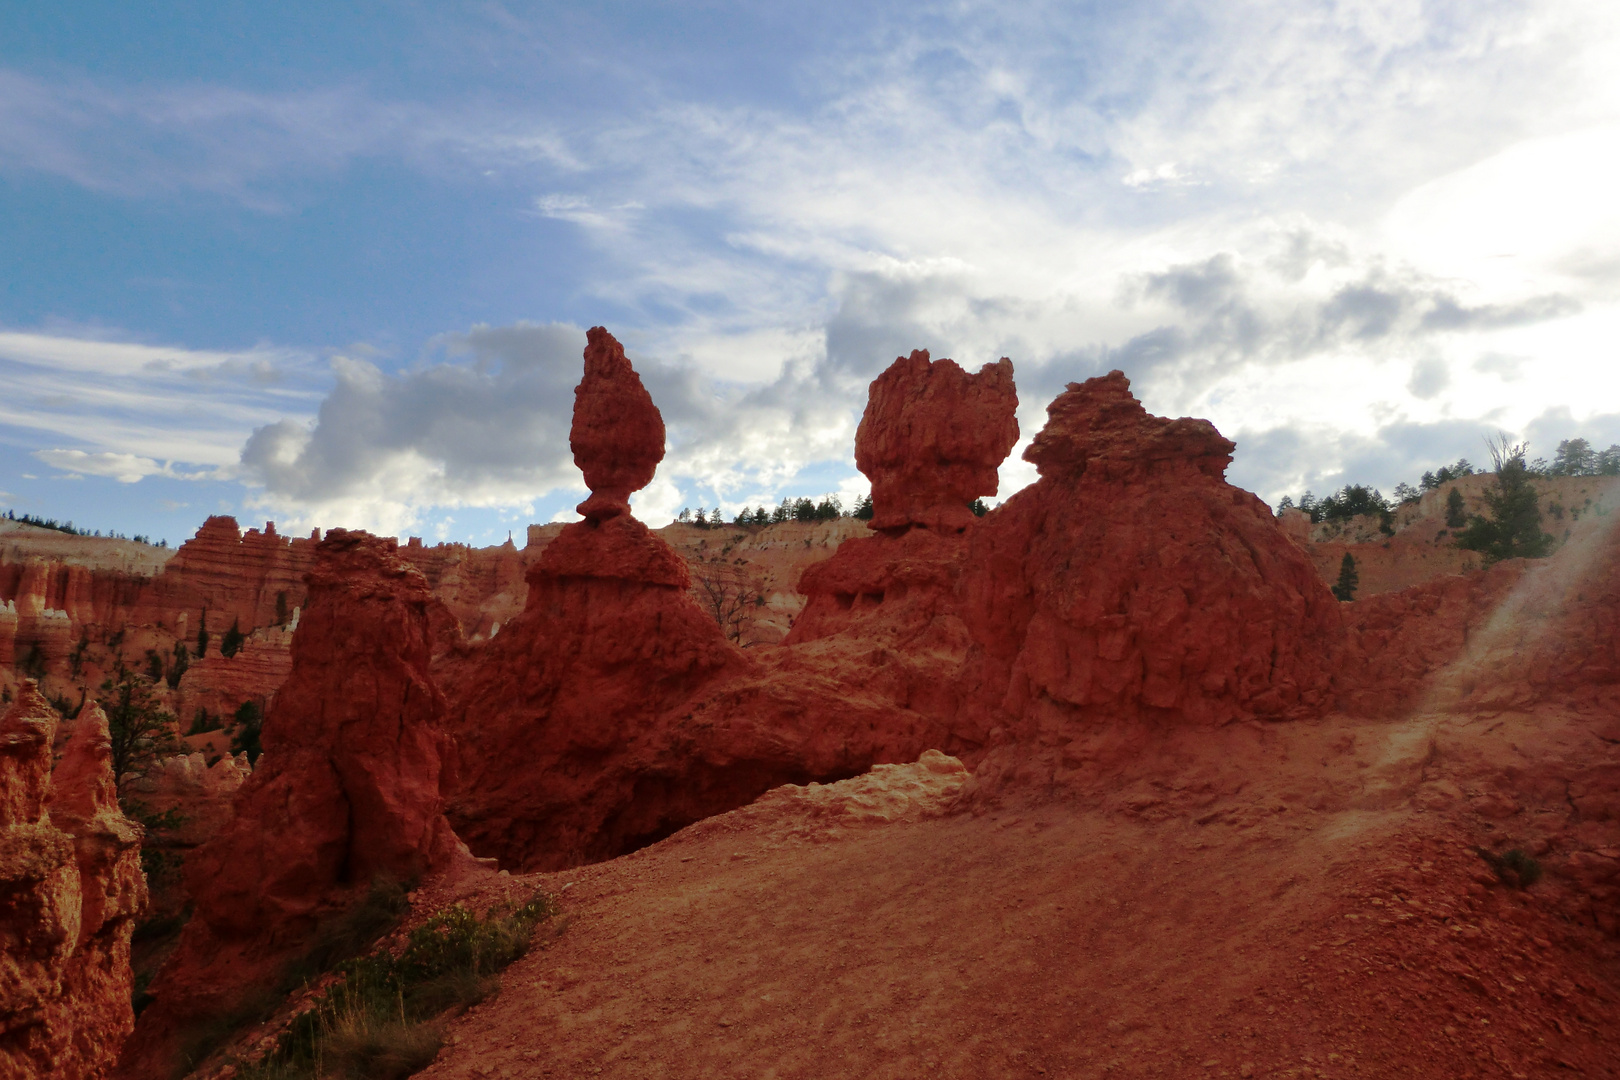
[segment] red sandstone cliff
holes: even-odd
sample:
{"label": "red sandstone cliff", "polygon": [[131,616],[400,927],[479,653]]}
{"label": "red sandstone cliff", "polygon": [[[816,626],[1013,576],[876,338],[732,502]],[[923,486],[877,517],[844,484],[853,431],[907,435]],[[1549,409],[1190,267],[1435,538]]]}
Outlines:
{"label": "red sandstone cliff", "polygon": [[139,862],[140,830],[120,813],[111,771],[106,719],[93,705],[79,716],[53,772],[50,754],[59,716],[29,682],[0,721],[0,1078],[7,1080],[50,1076],[94,1078],[107,1075],[132,1024],[130,942],[134,921],[146,902],[146,886]]}

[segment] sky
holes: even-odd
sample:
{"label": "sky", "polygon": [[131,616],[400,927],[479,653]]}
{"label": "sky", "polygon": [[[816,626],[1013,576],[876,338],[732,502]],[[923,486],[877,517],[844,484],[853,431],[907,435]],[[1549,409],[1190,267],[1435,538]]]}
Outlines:
{"label": "sky", "polygon": [[623,343],[667,419],[668,454],[635,510],[656,526],[683,508],[772,505],[785,496],[861,495],[852,443],[869,382],[897,356],[921,347],[973,369],[1007,355],[1016,366],[1023,440],[1001,470],[1001,499],[1035,479],[1019,456],[1064,384],[1120,368],[1151,412],[1209,418],[1238,445],[1228,478],[1268,500],[1360,482],[1389,491],[1505,432],[1549,458],[1561,438],[1620,443],[1620,5],[1580,2],[879,3],[237,3],[0,2],[0,508],[179,543],[214,512],[292,532],[339,526],[487,545],[572,512],[585,493],[566,440],[586,327],[605,324]]}

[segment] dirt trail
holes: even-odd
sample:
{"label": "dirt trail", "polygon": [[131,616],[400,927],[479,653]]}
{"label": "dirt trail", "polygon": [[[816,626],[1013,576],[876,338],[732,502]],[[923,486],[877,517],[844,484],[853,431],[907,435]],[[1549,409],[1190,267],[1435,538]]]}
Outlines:
{"label": "dirt trail", "polygon": [[[1556,915],[1551,882],[1521,893],[1499,885],[1471,849],[1479,821],[1417,808],[1403,797],[1385,810],[1351,798],[1318,809],[1247,788],[1196,808],[1138,799],[1092,809],[1070,803],[874,824],[817,817],[782,799],[708,820],[635,855],[569,872],[464,883],[480,900],[539,887],[561,895],[565,914],[541,946],[505,973],[501,995],[451,1023],[448,1045],[424,1077],[1317,1077],[1607,1076],[1620,1072],[1620,967],[1600,933]],[[1379,762],[1303,753],[1343,739],[1327,728],[1297,735],[1288,759],[1334,775],[1375,773]],[[443,885],[418,897],[418,907],[446,902],[455,892]]]}

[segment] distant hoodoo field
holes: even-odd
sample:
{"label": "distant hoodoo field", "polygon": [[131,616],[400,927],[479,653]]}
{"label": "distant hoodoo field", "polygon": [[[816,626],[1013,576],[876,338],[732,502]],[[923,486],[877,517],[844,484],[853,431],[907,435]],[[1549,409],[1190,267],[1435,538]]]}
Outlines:
{"label": "distant hoodoo field", "polygon": [[853,451],[871,485],[870,518],[645,526],[629,507],[664,458],[664,418],[618,341],[602,327],[589,330],[569,442],[590,493],[575,524],[530,526],[524,546],[427,545],[337,528],[297,538],[213,516],[178,550],[0,523],[0,1077],[362,1077],[1524,1077],[1620,1075],[1620,478],[1536,478],[1535,511],[1558,519],[1544,558],[1490,560],[1456,546],[1452,521],[1486,512],[1497,476],[1459,475],[1383,514],[1317,524],[1226,482],[1234,445],[1207,421],[1148,414],[1121,371],[1067,385],[1025,453],[1040,479],[983,513],[1020,431],[1012,360],[972,371],[916,351],[874,379]]}

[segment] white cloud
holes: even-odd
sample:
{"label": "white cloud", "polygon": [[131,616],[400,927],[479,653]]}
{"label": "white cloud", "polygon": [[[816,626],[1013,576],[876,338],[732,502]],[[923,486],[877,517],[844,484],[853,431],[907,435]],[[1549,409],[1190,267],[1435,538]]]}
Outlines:
{"label": "white cloud", "polygon": [[[95,188],[138,193],[203,188],[274,207],[276,178],[338,170],[365,155],[391,155],[424,170],[503,170],[524,178],[531,212],[575,226],[597,256],[580,269],[581,301],[626,314],[618,327],[668,420],[671,447],[657,484],[637,499],[648,515],[688,504],[757,500],[822,461],[846,468],[866,383],[895,356],[923,346],[973,367],[1008,354],[1018,367],[1025,438],[1039,429],[1045,402],[1067,382],[1121,365],[1151,409],[1207,416],[1244,438],[1233,474],[1259,487],[1323,481],[1350,467],[1397,470],[1373,441],[1446,460],[1485,423],[1526,430],[1551,408],[1620,397],[1611,344],[1620,326],[1620,218],[1609,190],[1620,140],[1620,12],[1610,6],[1491,0],[1357,1],[1121,8],[1101,18],[1059,3],[882,13],[881,32],[804,60],[794,105],[741,104],[659,84],[617,115],[379,101],[355,86],[284,95],[51,85],[15,74],[0,79],[0,169],[50,172]],[[439,517],[433,507],[512,507],[579,482],[565,446],[581,338],[577,328],[520,324],[445,335],[419,365],[392,372],[353,349],[333,361],[334,387],[313,419],[307,379],[268,351],[207,365],[202,354],[103,344],[32,342],[25,405],[0,406],[0,421],[55,433],[105,415],[82,452],[233,468],[258,485],[257,506],[398,530]],[[243,388],[193,430],[182,424],[180,379]],[[1031,474],[1016,458],[1003,469],[1003,496]],[[108,379],[73,378],[71,364],[88,363]]]}
{"label": "white cloud", "polygon": [[69,473],[109,477],[124,483],[134,483],[148,476],[178,476],[170,464],[126,453],[104,452],[91,453],[70,449],[37,450],[33,456],[46,464]]}
{"label": "white cloud", "polygon": [[113,476],[126,481],[148,475],[194,475],[206,469],[219,476],[230,475],[243,440],[252,428],[295,411],[311,410],[320,398],[310,379],[315,358],[301,351],[262,346],[239,351],[195,350],[72,333],[0,331],[0,373],[8,392],[0,398],[0,423],[59,445],[44,448],[35,456],[48,464],[83,474]]}

